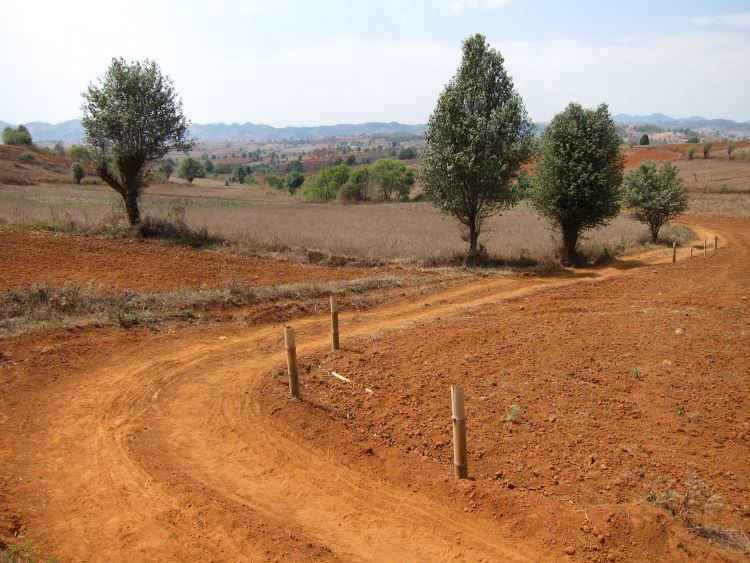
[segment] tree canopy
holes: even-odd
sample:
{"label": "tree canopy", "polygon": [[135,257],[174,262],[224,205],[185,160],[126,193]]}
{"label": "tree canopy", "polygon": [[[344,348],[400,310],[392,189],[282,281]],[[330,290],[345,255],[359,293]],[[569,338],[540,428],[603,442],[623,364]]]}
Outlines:
{"label": "tree canopy", "polygon": [[194,143],[188,136],[188,122],[182,112],[182,104],[169,77],[163,74],[156,63],[149,60],[128,62],[120,58],[113,59],[107,71],[97,84],[91,83],[83,94],[83,113],[84,141],[90,152],[98,175],[123,197],[130,224],[135,225],[141,222],[138,201],[145,183],[148,165],[162,158],[171,150],[188,150]]}
{"label": "tree canopy", "polygon": [[376,161],[373,165],[369,167],[370,172],[369,176],[375,187],[376,191],[374,195],[375,199],[390,200],[394,194],[400,199],[405,200],[409,198],[409,192],[415,181],[415,175],[402,161],[384,158]]}
{"label": "tree canopy", "polygon": [[527,197],[532,205],[559,228],[563,241],[563,261],[568,264],[577,262],[576,246],[581,232],[607,223],[620,212],[620,187],[623,175],[624,159],[619,147],[620,141],[606,104],[601,104],[597,109],[586,109],[576,103],[570,103],[564,111],[556,115],[543,132],[535,169],[535,176]]}
{"label": "tree canopy", "polygon": [[519,198],[513,186],[522,165],[530,158],[533,126],[528,117],[521,98],[515,89],[511,78],[504,68],[504,60],[500,53],[490,47],[482,34],[476,34],[463,41],[463,58],[458,70],[443,91],[429,120],[420,176],[426,198],[444,212],[456,218],[466,230],[465,239],[469,244],[468,261],[477,259],[478,241],[484,220],[515,204]]}
{"label": "tree canopy", "polygon": [[190,185],[195,178],[201,178],[205,177],[205,170],[201,162],[189,156],[181,160],[178,167],[177,172],[178,177],[185,179]]}
{"label": "tree canopy", "polygon": [[644,161],[637,168],[628,172],[625,176],[623,184],[623,202],[632,212],[635,218],[648,225],[653,243],[657,241],[660,228],[671,219],[688,209],[688,190],[680,178],[678,168],[672,163],[668,161],[659,166],[653,161]]}
{"label": "tree canopy", "polygon": [[31,135],[27,128],[23,125],[19,125],[17,128],[9,127],[5,127],[2,136],[3,143],[7,145],[24,146],[30,146],[33,144]]}

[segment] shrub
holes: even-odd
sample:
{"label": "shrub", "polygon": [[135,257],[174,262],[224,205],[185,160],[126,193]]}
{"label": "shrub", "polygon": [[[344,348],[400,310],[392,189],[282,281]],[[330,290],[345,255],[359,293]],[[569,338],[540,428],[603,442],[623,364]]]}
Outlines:
{"label": "shrub", "polygon": [[299,188],[303,185],[305,179],[302,173],[293,169],[287,176],[285,184],[287,190],[290,194],[294,195]]}
{"label": "shrub", "polygon": [[696,150],[695,146],[689,146],[686,152],[686,154],[689,160],[692,160],[694,156]]}
{"label": "shrub", "polygon": [[201,178],[205,177],[205,171],[201,163],[197,160],[188,156],[181,161],[178,167],[178,177],[182,178],[187,180],[189,184],[192,184],[194,178]]}
{"label": "shrub", "polygon": [[732,157],[732,153],[736,150],[736,145],[735,143],[731,141],[727,143],[726,148],[728,155],[728,156],[731,160]]}
{"label": "shrub", "polygon": [[31,161],[36,160],[36,155],[31,151],[24,151],[20,156],[21,160],[22,159]]}
{"label": "shrub", "polygon": [[384,158],[377,161],[370,167],[370,176],[377,190],[374,198],[385,200],[391,199],[391,196],[395,194],[402,200],[408,199],[410,189],[415,184],[415,177],[413,172],[407,169],[405,164],[399,160],[393,160]]}
{"label": "shrub", "polygon": [[647,134],[643,134],[641,138],[640,137],[639,145],[649,145],[650,143],[649,138]]}
{"label": "shrub", "polygon": [[703,154],[705,159],[709,158],[710,153],[713,147],[713,146],[712,142],[706,141],[702,144],[702,148]]}
{"label": "shrub", "polygon": [[71,177],[76,184],[80,184],[81,180],[85,177],[85,170],[83,166],[78,162],[72,162],[70,169],[71,173]]}
{"label": "shrub", "polygon": [[324,168],[316,174],[305,181],[302,188],[302,193],[304,198],[310,200],[332,200],[337,198],[339,189],[348,181],[352,170],[350,167],[344,164],[340,164],[333,166]]}
{"label": "shrub", "polygon": [[3,143],[7,145],[24,146],[30,146],[33,144],[31,135],[28,130],[24,125],[20,125],[16,128],[10,127],[5,128],[2,135]]}
{"label": "shrub", "polygon": [[68,150],[68,155],[70,159],[78,162],[82,162],[87,163],[91,162],[91,157],[89,152],[84,145],[78,144],[73,144]]}
{"label": "shrub", "polygon": [[263,176],[268,185],[274,189],[283,189],[285,186],[284,180],[281,177],[274,173],[270,173]]}

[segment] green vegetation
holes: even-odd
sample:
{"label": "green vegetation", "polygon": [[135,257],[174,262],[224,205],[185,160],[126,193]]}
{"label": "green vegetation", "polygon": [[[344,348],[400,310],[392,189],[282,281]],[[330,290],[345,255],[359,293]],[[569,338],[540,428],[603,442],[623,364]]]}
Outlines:
{"label": "green vegetation", "polygon": [[686,154],[688,158],[688,160],[692,160],[694,156],[696,150],[695,146],[689,146],[686,152]]}
{"label": "green vegetation", "polygon": [[349,179],[352,169],[348,166],[344,164],[340,164],[321,169],[318,173],[306,180],[302,189],[302,194],[305,199],[312,200],[332,200],[337,199],[339,190]]}
{"label": "green vegetation", "polygon": [[303,184],[305,180],[304,175],[300,172],[296,170],[293,170],[288,173],[285,183],[286,188],[290,195],[294,195],[297,191]]}
{"label": "green vegetation", "polygon": [[733,141],[729,141],[726,146],[726,151],[727,149],[728,156],[731,160],[732,157],[732,153],[736,150],[736,145]]}
{"label": "green vegetation", "polygon": [[340,164],[324,168],[304,182],[301,193],[306,200],[370,201],[381,201],[390,200],[396,197],[402,201],[408,199],[410,190],[415,182],[415,176],[402,161],[384,158],[378,160],[372,165],[354,169],[346,164]]}
{"label": "green vegetation", "polygon": [[643,134],[641,138],[640,137],[639,145],[649,145],[650,143],[649,138],[647,134]]}
{"label": "green vegetation", "polygon": [[410,190],[415,182],[415,176],[413,172],[407,169],[405,164],[402,161],[383,158],[376,161],[373,165],[369,167],[369,175],[376,188],[374,199],[383,200],[390,200],[393,195],[396,195],[399,199],[404,200],[408,199]]}
{"label": "green vegetation", "polygon": [[70,169],[71,173],[71,177],[76,184],[80,184],[81,180],[85,177],[85,169],[83,165],[78,162],[72,162]]}
{"label": "green vegetation", "polygon": [[137,225],[141,220],[138,201],[145,185],[148,165],[162,158],[171,150],[189,150],[194,144],[188,137],[188,123],[182,112],[182,106],[168,76],[164,75],[156,63],[148,60],[129,63],[121,58],[112,60],[110,66],[98,85],[92,83],[83,94],[84,99],[82,124],[85,130],[84,139],[93,159],[98,175],[123,198],[130,225]]}
{"label": "green vegetation", "polygon": [[197,160],[189,156],[183,159],[178,166],[177,172],[178,178],[186,179],[190,185],[195,178],[201,178],[205,177],[205,170],[202,164]]}
{"label": "green vegetation", "polygon": [[678,168],[672,163],[668,161],[659,166],[654,161],[645,161],[640,164],[638,168],[630,171],[625,175],[623,186],[623,202],[632,212],[635,218],[648,225],[651,235],[651,240],[655,243],[658,239],[659,230],[668,221],[688,209],[688,190],[680,178]]}
{"label": "green vegetation", "polygon": [[506,422],[515,422],[519,417],[521,410],[518,404],[511,404],[508,414],[506,418]]}
{"label": "green vegetation", "polygon": [[2,139],[4,144],[18,146],[32,146],[32,138],[27,128],[23,125],[19,125],[17,128],[7,127],[3,130]]}
{"label": "green vegetation", "polygon": [[513,81],[504,68],[504,60],[500,53],[490,47],[483,35],[477,34],[466,39],[463,44],[463,58],[458,70],[440,95],[436,108],[430,118],[426,134],[427,143],[423,153],[421,176],[425,196],[443,212],[454,217],[465,229],[464,239],[469,245],[467,262],[476,262],[479,252],[478,240],[485,220],[518,202],[518,194],[513,185],[523,164],[531,155],[533,125],[527,115],[521,98],[514,88]]}
{"label": "green vegetation", "polygon": [[167,180],[169,180],[171,176],[175,169],[174,163],[169,158],[159,164],[158,170],[162,173]]}
{"label": "green vegetation", "polygon": [[564,264],[578,263],[577,244],[581,233],[586,230],[605,225],[620,213],[619,191],[623,176],[624,160],[619,148],[620,142],[606,104],[601,104],[597,109],[586,109],[572,102],[565,110],[555,116],[542,135],[540,152],[533,184],[528,195],[531,204],[544,216],[554,223],[561,233],[563,243],[562,256]]}
{"label": "green vegetation", "polygon": [[264,176],[264,179],[269,186],[274,189],[278,189],[279,190],[285,187],[284,179],[274,173],[269,173]]}
{"label": "green vegetation", "polygon": [[91,156],[85,146],[80,144],[73,144],[68,150],[68,157],[72,160],[77,162],[90,163],[91,161]]}
{"label": "green vegetation", "polygon": [[702,149],[703,153],[705,159],[709,158],[710,153],[713,147],[712,143],[708,141],[704,141],[702,145]]}

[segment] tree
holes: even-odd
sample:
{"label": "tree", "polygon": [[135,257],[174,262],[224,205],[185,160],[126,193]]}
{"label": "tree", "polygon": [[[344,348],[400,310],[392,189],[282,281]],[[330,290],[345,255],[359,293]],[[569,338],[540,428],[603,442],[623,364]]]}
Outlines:
{"label": "tree", "polygon": [[697,147],[691,146],[689,146],[686,152],[686,154],[688,158],[688,160],[692,160],[694,156],[696,148]]}
{"label": "tree", "polygon": [[289,173],[294,172],[303,173],[303,166],[302,162],[298,160],[294,160],[294,161],[289,162],[286,167],[286,171]]}
{"label": "tree", "polygon": [[16,128],[10,127],[5,127],[2,135],[3,143],[7,145],[24,146],[30,146],[33,144],[31,135],[28,130],[24,125],[20,125]]}
{"label": "tree", "polygon": [[702,149],[703,153],[705,159],[709,158],[710,153],[713,147],[712,143],[708,141],[704,141],[702,145]]}
{"label": "tree", "polygon": [[412,147],[407,147],[399,150],[397,157],[399,160],[403,160],[412,159],[416,158],[416,150]]}
{"label": "tree", "polygon": [[70,168],[72,180],[77,184],[80,184],[81,180],[85,177],[85,169],[83,165],[78,162],[73,162]]}
{"label": "tree", "polygon": [[66,152],[64,147],[61,141],[57,141],[54,146],[53,149],[55,153],[59,156],[65,157],[66,156]]}
{"label": "tree", "polygon": [[378,191],[379,198],[385,200],[391,199],[392,194],[396,194],[401,199],[408,199],[409,192],[415,181],[414,173],[408,169],[402,161],[384,158],[376,161],[370,168],[370,177]]}
{"label": "tree", "polygon": [[350,177],[344,185],[342,185],[338,193],[338,197],[339,201],[365,201],[370,199],[370,172],[371,168],[363,167],[365,168],[359,168],[353,171]]}
{"label": "tree", "polygon": [[649,145],[650,143],[649,138],[647,134],[643,134],[641,138],[640,137],[639,145]]}
{"label": "tree", "polygon": [[73,144],[68,150],[68,155],[70,159],[77,162],[90,163],[91,161],[91,156],[85,146],[80,144]]}
{"label": "tree", "polygon": [[337,198],[339,189],[348,181],[352,170],[350,166],[340,164],[335,166],[324,168],[312,177],[305,181],[302,192],[304,197],[311,200],[331,200]]}
{"label": "tree", "polygon": [[668,221],[688,209],[688,190],[680,178],[678,168],[672,163],[668,161],[658,168],[654,161],[645,161],[625,175],[623,186],[623,202],[632,211],[635,218],[648,225],[653,243],[657,242],[659,229]]}
{"label": "tree", "polygon": [[515,204],[518,198],[513,185],[521,166],[530,156],[533,126],[526,113],[521,98],[515,90],[511,78],[504,69],[504,60],[500,53],[489,47],[480,33],[466,39],[463,44],[463,59],[456,73],[444,89],[429,120],[420,176],[426,197],[445,213],[453,216],[466,230],[464,238],[469,244],[468,261],[476,261],[479,236],[485,219]]}
{"label": "tree", "polygon": [[213,173],[215,168],[214,164],[212,160],[208,159],[203,164],[206,173]]}
{"label": "tree", "polygon": [[169,77],[163,74],[156,63],[148,60],[128,62],[121,58],[113,59],[107,71],[97,84],[91,83],[83,94],[84,99],[82,124],[85,130],[84,141],[90,152],[98,175],[123,198],[130,225],[140,224],[139,198],[145,185],[149,165],[162,158],[171,150],[188,151],[195,143],[188,138],[188,122],[182,112],[182,106]]}
{"label": "tree", "polygon": [[242,184],[247,176],[247,168],[243,165],[238,165],[233,168],[232,173],[232,179],[238,183]]}
{"label": "tree", "polygon": [[288,192],[293,195],[294,195],[299,188],[303,185],[304,181],[304,177],[302,173],[295,170],[292,170],[287,176],[285,184]]}
{"label": "tree", "polygon": [[159,171],[164,175],[167,180],[169,180],[175,168],[173,163],[169,161],[172,159],[168,159],[161,162],[158,168]]}
{"label": "tree", "polygon": [[188,156],[181,161],[177,170],[178,177],[186,179],[190,185],[195,178],[200,178],[205,177],[205,170],[200,162],[192,157]]}
{"label": "tree", "polygon": [[528,195],[531,204],[544,216],[554,223],[561,232],[563,245],[563,262],[570,265],[577,262],[576,246],[581,232],[607,223],[620,212],[620,187],[623,175],[624,159],[619,147],[620,141],[605,103],[594,109],[586,109],[575,103],[570,103],[565,110],[554,117],[542,134],[540,150],[536,165],[535,177]]}

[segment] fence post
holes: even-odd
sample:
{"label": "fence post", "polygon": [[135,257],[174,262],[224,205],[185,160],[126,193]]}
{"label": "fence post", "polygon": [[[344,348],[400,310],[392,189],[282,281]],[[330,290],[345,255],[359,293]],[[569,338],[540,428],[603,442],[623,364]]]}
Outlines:
{"label": "fence post", "polygon": [[693,246],[691,243],[690,252],[690,259],[694,258],[693,257],[694,244]]}
{"label": "fence post", "polygon": [[299,374],[296,354],[295,335],[293,327],[287,325],[284,330],[288,369],[290,395],[294,398],[299,398]]}
{"label": "fence post", "polygon": [[718,236],[715,236],[714,245],[714,251],[716,252],[718,249]]}
{"label": "fence post", "polygon": [[676,241],[673,241],[673,246],[672,251],[673,249],[672,258],[672,262],[675,263],[676,261],[676,256],[677,252],[676,247]]}
{"label": "fence post", "polygon": [[704,239],[704,256],[707,256],[707,239]]}
{"label": "fence post", "polygon": [[339,349],[339,331],[338,312],[337,299],[335,295],[331,295],[330,298],[331,322],[331,344],[334,351]]}
{"label": "fence post", "polygon": [[454,468],[456,477],[460,479],[464,479],[468,477],[468,464],[467,459],[466,436],[465,399],[463,387],[459,385],[451,385],[451,392],[452,418],[453,434],[454,456]]}

